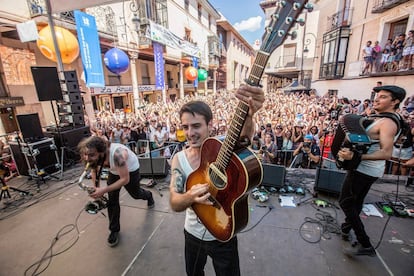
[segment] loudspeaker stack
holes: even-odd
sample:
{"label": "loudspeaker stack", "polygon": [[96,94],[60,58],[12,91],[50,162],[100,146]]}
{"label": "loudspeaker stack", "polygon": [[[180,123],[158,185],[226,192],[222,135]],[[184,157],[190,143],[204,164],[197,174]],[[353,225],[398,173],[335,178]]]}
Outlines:
{"label": "loudspeaker stack", "polygon": [[58,110],[60,122],[75,126],[76,127],[85,127],[84,116],[83,103],[81,93],[77,76],[75,71],[63,71],[63,81],[61,85],[62,87],[63,101],[58,102]]}

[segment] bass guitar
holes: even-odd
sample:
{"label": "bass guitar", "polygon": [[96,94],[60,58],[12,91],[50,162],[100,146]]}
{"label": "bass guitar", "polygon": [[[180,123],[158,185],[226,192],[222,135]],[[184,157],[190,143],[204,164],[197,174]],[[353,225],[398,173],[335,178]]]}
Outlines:
{"label": "bass guitar", "polygon": [[[253,152],[246,148],[236,146],[249,110],[248,102],[239,101],[232,119],[226,136],[223,142],[215,138],[207,138],[201,148],[201,159],[199,168],[192,172],[186,180],[186,190],[199,183],[209,183],[210,199],[214,205],[207,205],[195,203],[191,206],[208,231],[216,238],[221,241],[228,241],[247,225],[249,216],[248,209],[248,192],[260,184],[263,177],[263,169],[260,161]],[[287,33],[296,24],[304,25],[304,21],[296,20],[304,8],[311,12],[312,6],[305,1],[279,1],[278,5],[262,38],[262,45],[256,56],[250,73],[246,83],[253,86],[259,86],[265,68],[271,54],[290,35],[293,39],[297,36],[295,32]]]}

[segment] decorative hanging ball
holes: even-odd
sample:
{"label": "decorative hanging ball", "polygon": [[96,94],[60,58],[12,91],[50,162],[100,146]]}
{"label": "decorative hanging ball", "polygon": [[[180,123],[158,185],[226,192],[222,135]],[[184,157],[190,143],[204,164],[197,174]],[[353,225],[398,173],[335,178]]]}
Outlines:
{"label": "decorative hanging ball", "polygon": [[104,58],[104,62],[108,70],[117,75],[124,73],[128,70],[129,66],[129,58],[127,54],[123,51],[118,48],[112,48],[105,53]]}
{"label": "decorative hanging ball", "polygon": [[185,76],[187,80],[194,81],[198,76],[198,72],[196,68],[191,66],[189,67],[185,70]]}
{"label": "decorative hanging ball", "polygon": [[[76,60],[79,55],[79,45],[76,36],[66,29],[64,28],[55,26],[55,30],[56,38],[60,52],[63,63],[69,64]],[[50,60],[56,62],[57,58],[50,26],[49,25],[41,29],[39,33],[39,37],[37,41],[37,45],[43,55]]]}
{"label": "decorative hanging ball", "polygon": [[200,81],[204,81],[206,80],[208,76],[208,72],[204,69],[198,69],[198,80]]}

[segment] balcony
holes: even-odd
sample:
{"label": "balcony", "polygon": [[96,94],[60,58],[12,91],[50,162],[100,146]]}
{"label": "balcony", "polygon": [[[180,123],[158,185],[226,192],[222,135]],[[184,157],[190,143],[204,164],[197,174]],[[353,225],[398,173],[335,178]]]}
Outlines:
{"label": "balcony", "polygon": [[371,11],[373,13],[381,13],[392,8],[401,4],[410,1],[408,0],[375,0]]}
{"label": "balcony", "polygon": [[[115,14],[111,7],[102,7],[98,6],[98,7],[87,8],[85,12],[95,17],[97,27],[98,31],[106,33],[113,35],[116,34]],[[46,4],[44,0],[27,0],[30,12],[32,18],[42,16],[47,16],[47,11]],[[74,11],[69,11],[67,12],[53,14],[53,17],[58,20],[72,24],[75,24]]]}
{"label": "balcony", "polygon": [[336,13],[329,17],[328,16],[327,31],[328,32],[341,27],[347,27],[351,25],[353,10],[352,8],[346,8]]}

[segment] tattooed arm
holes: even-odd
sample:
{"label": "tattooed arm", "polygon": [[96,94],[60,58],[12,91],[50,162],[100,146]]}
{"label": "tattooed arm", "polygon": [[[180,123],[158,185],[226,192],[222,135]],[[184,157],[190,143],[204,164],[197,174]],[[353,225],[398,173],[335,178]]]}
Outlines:
{"label": "tattooed arm", "polygon": [[114,183],[108,186],[100,187],[95,188],[95,192],[90,195],[94,198],[98,198],[102,196],[106,193],[119,189],[130,181],[129,172],[127,162],[128,157],[128,153],[127,149],[119,148],[115,150],[114,155],[114,162],[115,168],[114,168],[117,172],[120,178]]}
{"label": "tattooed arm", "polygon": [[189,207],[194,203],[199,203],[208,205],[212,205],[212,202],[208,200],[210,193],[208,193],[208,184],[197,184],[192,186],[190,190],[186,191],[185,183],[186,179],[178,160],[178,156],[175,155],[172,162],[171,169],[172,174],[170,184],[170,203],[172,210],[177,212],[181,212],[185,210]]}

